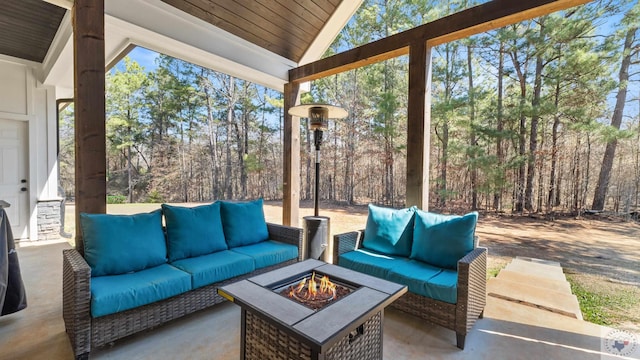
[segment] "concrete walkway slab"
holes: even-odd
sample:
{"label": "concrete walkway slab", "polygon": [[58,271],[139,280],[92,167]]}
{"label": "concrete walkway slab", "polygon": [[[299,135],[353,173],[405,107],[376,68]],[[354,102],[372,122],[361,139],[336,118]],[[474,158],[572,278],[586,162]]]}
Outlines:
{"label": "concrete walkway slab", "polygon": [[561,267],[557,266],[534,262],[519,259],[515,259],[504,268],[511,271],[512,271],[535,276],[542,277],[554,280],[565,281],[566,279]]}
{"label": "concrete walkway slab", "polygon": [[488,296],[510,301],[537,308],[542,309],[576,319],[582,320],[582,316],[576,296],[570,293],[554,291],[532,285],[532,282],[525,283],[506,280],[499,278],[492,278],[488,280],[487,291]]}
{"label": "concrete walkway slab", "polygon": [[548,290],[567,293],[571,293],[571,288],[569,282],[565,280],[565,281],[550,279],[544,277],[527,274],[523,274],[519,272],[504,269],[499,272],[497,276],[498,279],[502,279],[514,282],[534,284],[536,287],[543,288]]}

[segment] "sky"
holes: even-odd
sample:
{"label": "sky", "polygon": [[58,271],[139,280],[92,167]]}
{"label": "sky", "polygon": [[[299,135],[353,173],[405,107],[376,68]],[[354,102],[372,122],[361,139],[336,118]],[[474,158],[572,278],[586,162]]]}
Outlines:
{"label": "sky", "polygon": [[[136,61],[139,64],[144,67],[147,72],[155,70],[157,67],[155,63],[156,58],[160,55],[158,53],[139,46],[136,46],[128,55],[131,59]],[[121,60],[115,67],[122,70],[123,63]]]}

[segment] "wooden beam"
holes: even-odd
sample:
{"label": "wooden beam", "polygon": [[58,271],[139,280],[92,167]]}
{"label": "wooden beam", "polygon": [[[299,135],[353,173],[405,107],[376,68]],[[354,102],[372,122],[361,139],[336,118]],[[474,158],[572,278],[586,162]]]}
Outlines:
{"label": "wooden beam", "polygon": [[73,4],[73,0],[44,0],[44,1],[58,6],[68,10],[72,10]]}
{"label": "wooden beam", "polygon": [[73,8],[74,63],[75,125],[75,165],[76,235],[76,247],[83,252],[82,233],[80,223],[80,213],[106,213],[106,148],[105,125],[105,58],[104,35],[104,0],[75,0]]}
{"label": "wooden beam", "polygon": [[528,0],[524,1],[504,0],[493,0],[403,32],[373,42],[315,62],[293,69],[289,71],[289,82],[303,82],[310,81],[399,56],[408,54],[411,43],[417,41],[423,41],[432,46],[468,37],[512,24],[538,17],[586,3],[593,0]]}
{"label": "wooden beam", "polygon": [[284,89],[284,126],[283,177],[283,224],[285,225],[297,227],[299,220],[300,164],[300,121],[299,117],[294,117],[288,114],[289,109],[300,103],[300,86],[296,83],[287,83]]}
{"label": "wooden beam", "polygon": [[410,46],[409,59],[409,83],[408,106],[407,151],[406,196],[406,206],[417,206],[424,210],[428,210],[429,198],[429,160],[430,138],[431,80],[431,48],[423,41],[417,41]]}
{"label": "wooden beam", "polygon": [[105,67],[105,71],[107,72],[112,68],[125,57],[134,49],[137,47],[135,44],[128,44],[122,51],[116,55],[116,57],[109,62]]}

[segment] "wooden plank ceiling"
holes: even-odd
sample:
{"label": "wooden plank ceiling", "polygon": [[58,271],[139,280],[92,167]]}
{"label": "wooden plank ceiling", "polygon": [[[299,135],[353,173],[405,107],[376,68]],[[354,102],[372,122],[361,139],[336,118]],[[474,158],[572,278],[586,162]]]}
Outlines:
{"label": "wooden plank ceiling", "polygon": [[252,43],[298,63],[342,0],[238,0],[234,1],[224,0],[161,0],[168,4]]}
{"label": "wooden plank ceiling", "polygon": [[66,10],[41,0],[2,0],[0,6],[0,54],[7,55],[32,61],[42,62],[58,29]]}

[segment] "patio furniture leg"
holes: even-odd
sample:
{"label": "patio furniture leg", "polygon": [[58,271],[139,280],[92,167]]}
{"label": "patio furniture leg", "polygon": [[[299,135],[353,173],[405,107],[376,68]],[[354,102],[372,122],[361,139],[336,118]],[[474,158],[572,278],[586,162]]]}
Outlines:
{"label": "patio furniture leg", "polygon": [[464,350],[464,349],[466,334],[456,333],[456,337],[457,347],[462,350]]}
{"label": "patio furniture leg", "polygon": [[89,358],[89,353],[87,352],[88,353],[81,354],[76,356],[75,359],[78,360],[88,360]]}

